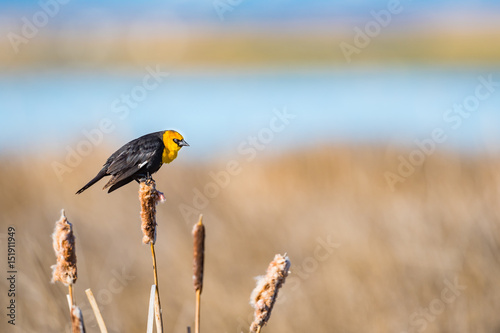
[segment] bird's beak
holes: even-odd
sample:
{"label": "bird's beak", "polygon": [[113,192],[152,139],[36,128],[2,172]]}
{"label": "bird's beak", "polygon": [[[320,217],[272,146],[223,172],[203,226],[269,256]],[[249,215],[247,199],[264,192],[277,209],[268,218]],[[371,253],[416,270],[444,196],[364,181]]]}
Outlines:
{"label": "bird's beak", "polygon": [[179,142],[179,146],[182,146],[180,147],[185,146],[190,146],[184,139],[180,141]]}

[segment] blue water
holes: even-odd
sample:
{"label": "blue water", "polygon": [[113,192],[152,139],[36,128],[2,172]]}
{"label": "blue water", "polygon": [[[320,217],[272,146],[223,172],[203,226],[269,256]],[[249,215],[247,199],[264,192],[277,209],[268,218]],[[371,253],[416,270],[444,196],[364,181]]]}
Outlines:
{"label": "blue water", "polygon": [[[63,155],[68,146],[73,147],[86,138],[84,132],[98,128],[101,120],[106,118],[112,129],[102,135],[102,142],[116,148],[128,140],[149,132],[170,128],[179,129],[191,145],[195,156],[203,156],[216,150],[221,153],[234,151],[251,136],[262,135],[267,149],[271,151],[291,148],[297,146],[308,147],[330,143],[362,143],[404,146],[414,146],[414,141],[429,138],[434,129],[442,127],[448,138],[440,147],[471,151],[500,148],[500,86],[496,87],[457,127],[458,120],[443,119],[448,109],[473,95],[480,82],[477,77],[491,75],[494,81],[500,82],[500,70],[444,69],[429,67],[407,67],[403,68],[287,70],[173,72],[149,92],[141,87],[148,70],[91,72],[53,70],[3,73],[0,77],[0,152],[48,148]],[[296,116],[287,124],[275,123],[281,130],[270,137],[268,129],[277,109]],[[139,93],[132,107],[120,101],[122,94]]]}

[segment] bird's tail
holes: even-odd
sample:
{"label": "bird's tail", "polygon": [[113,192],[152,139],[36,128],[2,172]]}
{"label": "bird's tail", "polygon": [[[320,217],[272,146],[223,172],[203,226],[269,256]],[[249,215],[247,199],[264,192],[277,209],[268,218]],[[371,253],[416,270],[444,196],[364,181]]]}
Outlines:
{"label": "bird's tail", "polygon": [[79,194],[81,193],[94,184],[105,176],[107,175],[106,168],[102,168],[99,173],[83,187],[79,190],[75,193],[77,194]]}

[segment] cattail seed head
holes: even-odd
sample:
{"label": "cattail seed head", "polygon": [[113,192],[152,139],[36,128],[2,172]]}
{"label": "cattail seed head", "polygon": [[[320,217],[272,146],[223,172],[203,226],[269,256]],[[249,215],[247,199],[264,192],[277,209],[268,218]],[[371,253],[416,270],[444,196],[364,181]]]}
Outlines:
{"label": "cattail seed head", "polygon": [[68,222],[63,209],[61,212],[61,218],[56,223],[54,233],[52,234],[53,242],[53,247],[56,255],[57,261],[56,265],[51,266],[53,271],[52,278],[52,282],[60,281],[67,286],[74,284],[77,279],[77,272],[75,243],[75,239],[72,228],[72,224]]}
{"label": "cattail seed head", "polygon": [[192,232],[194,240],[194,250],[193,273],[193,279],[195,291],[200,290],[200,294],[201,293],[203,285],[204,256],[205,231],[205,227],[202,223],[202,215],[200,215],[199,221],[194,227]]}
{"label": "cattail seed head", "polygon": [[150,178],[145,181],[141,181],[140,185],[139,196],[140,201],[141,205],[141,228],[143,233],[143,237],[142,241],[146,244],[150,243],[155,244],[156,238],[156,206],[158,202],[164,202],[165,200],[164,194],[156,190],[156,185],[154,180]]}
{"label": "cattail seed head", "polygon": [[250,332],[256,332],[267,323],[271,315],[272,310],[277,298],[279,289],[281,288],[284,283],[287,276],[288,276],[291,263],[288,257],[277,254],[269,265],[265,276],[262,276],[257,279],[257,285],[251,295],[250,304],[255,308],[254,316],[254,320],[250,327]]}
{"label": "cattail seed head", "polygon": [[71,311],[72,331],[72,333],[85,333],[85,327],[84,325],[82,312],[78,306],[73,305]]}

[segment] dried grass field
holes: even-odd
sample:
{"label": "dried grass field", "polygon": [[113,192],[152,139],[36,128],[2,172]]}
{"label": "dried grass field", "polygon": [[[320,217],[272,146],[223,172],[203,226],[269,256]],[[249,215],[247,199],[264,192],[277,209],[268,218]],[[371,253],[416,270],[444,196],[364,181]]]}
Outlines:
{"label": "dried grass field", "polygon": [[[382,148],[329,146],[305,152],[291,152],[273,156],[264,154],[253,161],[242,165],[233,175],[222,174],[229,159],[200,163],[179,160],[162,168],[156,176],[157,188],[165,193],[167,202],[158,206],[158,238],[156,246],[164,323],[167,332],[186,332],[186,327],[193,325],[195,299],[192,281],[192,230],[199,212],[203,213],[207,232],[201,327],[204,332],[246,332],[251,321],[250,294],[255,285],[254,277],[262,274],[276,253],[287,253],[291,261],[291,271],[269,323],[262,332],[500,332],[500,288],[500,158],[483,155],[465,155],[437,152],[392,191],[383,174],[397,170],[399,152]],[[150,248],[142,243],[139,216],[138,185],[133,183],[110,195],[100,190],[102,182],[78,196],[73,193],[96,173],[111,150],[103,148],[86,159],[60,182],[49,165],[55,157],[49,154],[33,156],[29,159],[4,155],[0,164],[0,207],[3,237],[9,225],[15,226],[18,270],[17,291],[17,332],[69,332],[69,319],[64,286],[50,283],[52,265],[56,263],[50,235],[63,207],[75,231],[78,262],[78,280],[75,286],[75,297],[83,312],[88,332],[99,332],[83,290],[92,288],[110,332],[145,332],[149,292],[152,282]],[[2,314],[1,331],[11,330]],[[8,283],[1,278],[2,300]],[[213,179],[214,174],[219,176],[219,186]]]}

